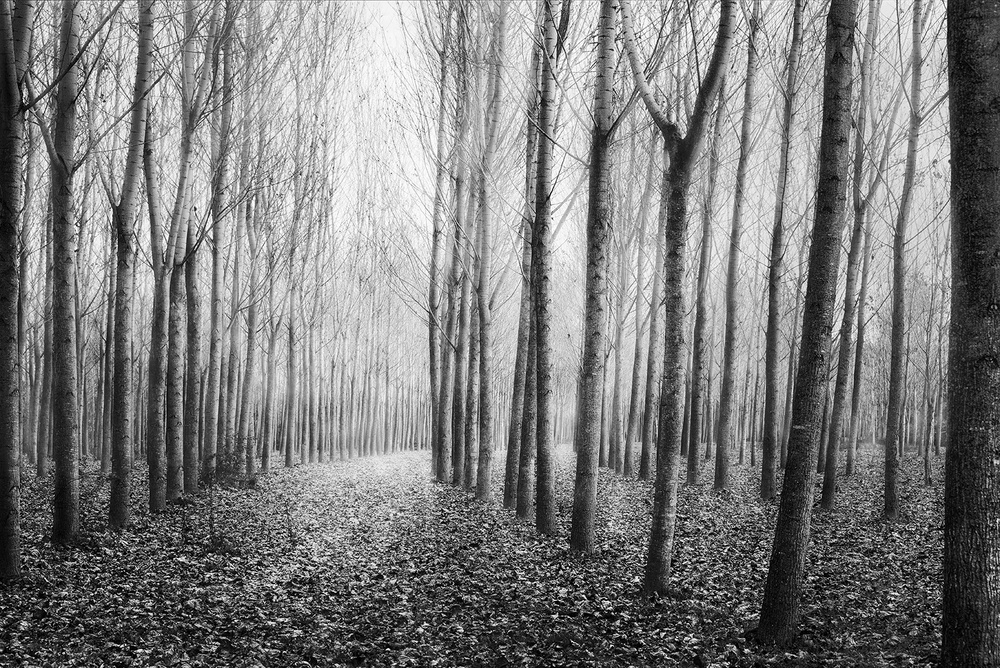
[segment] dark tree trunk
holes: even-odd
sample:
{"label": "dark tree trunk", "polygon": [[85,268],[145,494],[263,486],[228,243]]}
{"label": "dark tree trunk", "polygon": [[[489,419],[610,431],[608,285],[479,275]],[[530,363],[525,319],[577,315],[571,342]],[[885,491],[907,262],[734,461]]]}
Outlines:
{"label": "dark tree trunk", "polygon": [[841,246],[840,240],[846,206],[846,186],[849,181],[852,73],[857,0],[832,0],[827,22],[822,129],[819,154],[819,174],[803,321],[801,349],[792,412],[792,424],[785,475],[768,575],[764,592],[758,637],[768,643],[785,642],[795,634],[809,539],[817,451],[822,423],[830,355],[830,342]]}

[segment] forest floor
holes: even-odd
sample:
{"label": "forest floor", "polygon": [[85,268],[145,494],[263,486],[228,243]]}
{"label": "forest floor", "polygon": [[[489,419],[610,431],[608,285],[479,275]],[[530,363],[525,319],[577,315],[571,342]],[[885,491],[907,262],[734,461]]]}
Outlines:
{"label": "forest floor", "polygon": [[[77,547],[55,550],[48,542],[51,480],[26,479],[23,491],[24,580],[0,589],[0,665],[23,666],[433,666],[883,666],[936,664],[940,637],[942,506],[940,486],[923,488],[916,460],[905,460],[901,479],[903,518],[892,525],[879,520],[881,468],[871,451],[864,454],[862,473],[843,483],[836,512],[815,511],[800,636],[793,646],[769,650],[744,639],[759,610],[777,505],[757,502],[756,477],[746,468],[737,468],[733,491],[719,496],[709,485],[682,487],[673,576],[675,591],[668,597],[652,599],[639,593],[649,525],[651,485],[600,472],[599,551],[588,557],[567,551],[573,473],[570,453],[562,451],[558,471],[559,536],[542,537],[495,502],[484,507],[466,492],[430,482],[428,453],[403,453],[382,458],[277,470],[250,489],[224,488],[155,517],[140,509],[130,530],[115,535],[104,530],[107,484],[95,470],[83,480],[82,504],[86,535]],[[142,508],[143,481],[137,481],[136,508]]]}

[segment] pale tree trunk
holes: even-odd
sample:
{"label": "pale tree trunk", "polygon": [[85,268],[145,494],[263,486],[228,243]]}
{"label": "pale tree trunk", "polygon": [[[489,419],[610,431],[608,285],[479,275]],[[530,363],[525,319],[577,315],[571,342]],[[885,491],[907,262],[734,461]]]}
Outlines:
{"label": "pale tree trunk", "polygon": [[40,421],[36,444],[36,476],[43,477],[49,474],[49,460],[51,456],[52,402],[52,269],[53,246],[52,211],[51,197],[46,199],[47,207],[45,218],[45,240],[44,316],[42,354],[41,360],[43,368],[40,408]]}
{"label": "pale tree trunk", "polygon": [[1000,351],[1000,339],[997,335],[997,295],[1000,291],[995,252],[1000,245],[1000,227],[997,223],[1000,195],[995,176],[1000,170],[1000,110],[994,102],[1000,98],[1000,53],[996,48],[996,36],[1000,29],[1000,5],[983,0],[952,0],[948,6],[948,55],[951,155],[952,284],[948,376],[949,435],[945,471],[945,498],[942,643],[941,664],[945,668],[982,668],[1000,665],[1000,576],[1000,487],[997,483],[1000,449],[995,425],[1000,421],[1000,377],[996,372]]}
{"label": "pale tree trunk", "polygon": [[782,137],[779,152],[779,163],[775,199],[775,210],[770,253],[768,287],[768,310],[765,345],[764,418],[762,445],[762,466],[760,496],[764,500],[772,500],[776,494],[777,455],[779,446],[778,416],[779,378],[780,298],[781,278],[783,270],[786,189],[788,182],[789,156],[795,112],[795,98],[797,94],[798,66],[802,43],[802,17],[805,0],[794,0],[792,35],[786,63],[786,80],[783,92],[784,104],[782,119]]}
{"label": "pale tree trunk", "polygon": [[479,428],[480,439],[476,486],[476,499],[487,502],[492,496],[492,473],[494,450],[494,371],[491,289],[493,225],[491,208],[492,204],[493,172],[499,129],[500,106],[502,97],[504,50],[506,34],[506,2],[501,2],[495,26],[490,57],[492,68],[487,88],[490,99],[485,122],[486,145],[484,150],[480,177],[479,272],[477,291],[480,326],[480,375]]}
{"label": "pale tree trunk", "polygon": [[888,420],[886,434],[884,484],[884,503],[883,514],[887,520],[896,520],[899,512],[898,483],[898,457],[896,447],[899,436],[899,426],[903,411],[905,338],[906,334],[905,301],[906,267],[906,244],[907,226],[915,177],[921,118],[921,85],[922,55],[920,42],[923,30],[922,0],[914,0],[911,7],[913,14],[911,76],[909,101],[910,113],[906,162],[894,237],[890,370]]}
{"label": "pale tree trunk", "polygon": [[504,491],[504,507],[512,509],[517,505],[521,454],[523,446],[521,439],[525,402],[525,392],[528,363],[528,343],[532,308],[530,279],[531,267],[531,233],[533,222],[535,198],[535,167],[537,155],[537,137],[538,78],[540,74],[541,42],[535,39],[529,71],[527,98],[526,123],[524,202],[522,214],[519,314],[507,444]]}
{"label": "pale tree trunk", "polygon": [[[474,223],[472,219],[475,201],[476,179],[472,177],[467,180],[472,183],[465,188],[467,195],[465,202],[457,202],[457,206],[460,210],[464,208],[464,215],[459,217],[462,222],[460,235],[461,271],[458,311],[456,363],[453,389],[454,397],[453,401],[454,417],[452,459],[452,485],[462,485],[465,474],[467,425],[469,421],[467,396],[468,392],[469,364],[471,342],[470,338],[471,318],[472,275],[474,259],[472,240],[474,233]],[[467,166],[459,164],[460,179],[468,176]],[[471,115],[471,109],[466,110],[466,119]]]}
{"label": "pale tree trunk", "polygon": [[[732,427],[737,337],[739,325],[738,301],[743,207],[745,200],[745,184],[749,158],[753,145],[751,134],[754,110],[754,95],[758,61],[757,40],[762,14],[761,0],[754,0],[748,39],[748,52],[740,135],[740,149],[736,173],[726,285],[726,319],[723,349],[722,376],[720,392],[719,425],[719,437],[717,443],[714,486],[716,490],[727,489],[730,483],[729,471],[732,449]],[[740,461],[741,465],[744,439],[740,438]],[[744,402],[747,393],[744,389]]]}
{"label": "pale tree trunk", "polygon": [[647,359],[646,384],[640,434],[640,460],[639,479],[648,480],[651,476],[653,456],[656,447],[653,441],[655,427],[658,417],[659,391],[662,374],[663,354],[662,336],[663,318],[662,298],[665,255],[665,244],[668,220],[668,206],[669,198],[662,193],[669,192],[669,169],[670,153],[665,143],[662,153],[663,166],[660,187],[661,197],[659,205],[653,269],[653,278],[649,311],[649,353]]}
{"label": "pale tree trunk", "polygon": [[866,323],[866,311],[872,249],[872,233],[871,224],[868,220],[867,213],[862,213],[865,217],[864,223],[864,241],[860,274],[860,286],[857,304],[857,335],[854,366],[851,412],[848,441],[848,448],[845,467],[845,476],[852,476],[856,468],[857,447],[860,433],[862,388],[863,382],[863,369]]}
{"label": "pale tree trunk", "polygon": [[75,0],[64,0],[60,45],[60,70],[63,74],[57,87],[55,114],[51,147],[52,167],[51,171],[53,236],[53,274],[52,297],[53,338],[52,357],[52,436],[55,462],[53,543],[66,544],[75,541],[79,532],[79,427],[77,393],[77,359],[75,311],[76,289],[77,223],[75,210],[73,176],[77,166],[75,160],[76,107],[79,90],[79,64],[76,60],[79,45],[77,4]]}
{"label": "pale tree trunk", "polygon": [[197,24],[193,0],[187,0],[184,13],[185,36],[181,56],[182,81],[180,175],[171,216],[171,227],[167,245],[165,271],[169,272],[169,312],[167,324],[166,393],[165,406],[166,440],[166,500],[170,502],[179,500],[183,492],[184,388],[184,374],[186,347],[186,296],[182,271],[185,255],[187,230],[190,222],[192,192],[191,171],[196,129],[200,121],[209,81],[208,53],[212,53],[216,19],[215,13],[211,18],[206,46],[206,57],[199,75],[195,61],[196,47],[194,41]]}
{"label": "pale tree trunk", "polygon": [[[537,403],[536,460],[536,530],[543,534],[553,534],[556,528],[552,420],[552,288],[552,219],[553,159],[556,107],[557,28],[555,18],[555,5],[561,5],[560,0],[543,0],[544,7],[543,26],[543,46],[539,114],[539,136],[536,181],[536,203],[532,241],[533,288],[536,328],[536,399]],[[566,19],[566,6],[562,18]]]}
{"label": "pale tree trunk", "polygon": [[293,263],[294,253],[290,250],[288,263],[291,286],[288,298],[288,339],[286,393],[286,416],[284,447],[284,464],[285,468],[293,466],[294,461],[293,456],[296,443],[296,426],[298,419],[297,387],[298,383],[296,367],[295,332],[295,304],[297,300],[297,284],[294,279]]}
{"label": "pale tree trunk", "polygon": [[[655,157],[656,153],[655,148],[650,153],[638,213],[639,223],[636,292],[633,310],[635,315],[636,331],[628,415],[625,432],[624,475],[631,476],[635,474],[635,441],[640,429],[640,420],[643,416],[640,405],[643,400],[644,377],[643,373],[646,362],[644,342],[648,319],[641,316],[641,307],[645,290],[645,267],[647,262],[646,239],[646,230],[649,202],[651,198],[654,184]],[[652,314],[653,307],[651,303],[647,316]],[[655,147],[655,135],[651,144]]]}
{"label": "pale tree trunk", "polygon": [[[706,334],[708,314],[708,280],[711,270],[712,248],[712,221],[714,214],[714,198],[720,161],[722,121],[726,114],[725,107],[726,83],[724,75],[719,90],[714,126],[710,142],[708,176],[702,218],[702,229],[701,248],[696,290],[695,319],[692,344],[691,383],[689,440],[687,450],[687,469],[686,484],[698,484],[700,475],[700,455],[705,404],[704,392],[710,393],[710,376],[706,379],[706,373],[711,375],[711,365],[705,370]],[[712,435],[707,434],[709,442]]]}
{"label": "pale tree trunk", "polygon": [[635,46],[628,0],[622,0],[621,7],[626,49],[635,80],[648,111],[664,137],[664,183],[670,186],[661,193],[667,201],[664,276],[665,317],[664,330],[664,364],[661,382],[656,474],[650,535],[643,587],[646,592],[664,594],[668,589],[677,505],[677,481],[680,464],[680,444],[683,419],[684,327],[684,278],[688,191],[693,168],[703,143],[710,114],[709,107],[718,96],[729,60],[736,20],[736,3],[732,0],[724,0],[721,6],[716,40],[711,60],[699,88],[689,122],[686,136],[681,137],[679,130],[666,116],[656,100],[641,68]]}
{"label": "pale tree trunk", "polygon": [[[102,474],[111,474],[113,413],[114,407],[112,386],[114,381],[114,360],[115,342],[114,338],[115,324],[115,297],[117,293],[117,261],[113,262],[109,261],[106,324],[106,330],[104,352],[103,385],[100,398],[102,411],[101,420],[101,464]],[[113,253],[117,243],[117,230],[112,230],[110,241]]]}
{"label": "pale tree trunk", "polygon": [[822,128],[819,153],[819,173],[803,320],[801,350],[792,411],[792,425],[784,481],[757,636],[760,640],[770,643],[783,643],[794,634],[797,622],[809,540],[817,452],[822,424],[830,355],[830,342],[836,293],[850,159],[851,100],[854,36],[857,18],[857,0],[832,0],[827,22]]}
{"label": "pale tree trunk", "polygon": [[135,402],[133,386],[132,339],[132,315],[135,263],[134,231],[136,214],[139,206],[139,190],[146,123],[146,103],[152,46],[153,26],[153,0],[139,0],[138,50],[131,116],[128,147],[119,202],[114,208],[113,214],[117,235],[117,273],[114,304],[114,375],[105,377],[113,380],[112,387],[104,390],[113,394],[112,404],[111,473],[110,484],[109,527],[114,530],[121,529],[130,522],[131,471],[133,452],[132,432],[135,415]]}
{"label": "pale tree trunk", "polygon": [[219,425],[223,452],[219,466],[224,469],[226,475],[235,475],[242,468],[236,445],[236,420],[238,377],[240,369],[241,337],[241,327],[239,321],[239,309],[241,294],[241,246],[243,234],[243,217],[239,206],[235,214],[236,224],[232,241],[233,267],[233,274],[230,297],[228,361],[226,366],[225,383],[225,397],[219,412]]}
{"label": "pale tree trunk", "polygon": [[154,277],[147,399],[146,455],[149,474],[149,510],[154,513],[162,511],[165,506],[165,451],[164,428],[166,338],[167,314],[167,282],[163,243],[162,216],[159,206],[158,180],[155,166],[158,158],[152,112],[147,117],[143,156],[151,239],[151,253]]}
{"label": "pale tree trunk", "polygon": [[[150,354],[149,412],[150,418],[147,449],[150,468],[150,507],[153,512],[162,510],[167,499],[176,500],[182,491],[181,464],[183,429],[183,354],[185,331],[182,307],[185,295],[179,273],[186,245],[186,232],[191,204],[191,171],[195,131],[200,120],[209,82],[210,67],[203,64],[199,75],[196,70],[194,38],[196,23],[193,0],[185,3],[185,34],[181,56],[181,140],[178,161],[178,177],[176,193],[170,217],[170,226],[165,243],[161,239],[160,223],[152,223],[154,267],[154,295],[153,330]],[[148,202],[152,221],[160,216],[159,190],[156,182],[153,134],[150,130],[151,120],[147,120],[146,145],[144,156]],[[216,18],[214,13],[210,21],[206,53],[212,52]]]}
{"label": "pale tree trunk", "polygon": [[[250,253],[250,275],[249,280],[250,292],[247,313],[246,370],[244,378],[237,436],[240,451],[245,453],[244,472],[248,480],[253,480],[256,474],[256,464],[255,447],[251,441],[249,432],[252,394],[256,391],[256,358],[258,319],[258,300],[256,296],[259,281],[258,270],[259,230],[261,226],[260,200],[254,197],[252,220],[250,212],[247,216],[247,230]],[[268,381],[270,392],[271,377]]]}
{"label": "pale tree trunk", "polygon": [[610,184],[611,167],[610,150],[615,57],[615,37],[617,17],[615,0],[602,0],[598,24],[598,41],[595,70],[594,117],[591,139],[587,228],[587,267],[584,346],[582,364],[581,401],[573,510],[570,543],[571,550],[589,553],[594,551],[601,416],[603,400],[603,382],[606,360],[604,352],[607,334],[606,301],[608,288],[609,246],[611,219]]}
{"label": "pale tree trunk", "polygon": [[227,229],[228,215],[225,211],[229,197],[230,134],[232,122],[232,50],[227,40],[222,46],[223,87],[221,104],[218,108],[218,125],[212,123],[211,134],[212,172],[210,210],[212,221],[212,274],[210,311],[208,371],[205,406],[205,428],[203,447],[203,473],[206,484],[214,484],[218,462],[218,434],[221,374],[225,268],[225,252],[228,247]]}
{"label": "pale tree trunk", "polygon": [[182,458],[183,476],[183,489],[185,494],[193,495],[199,493],[199,431],[201,360],[201,298],[197,284],[199,270],[196,231],[193,226],[188,226],[187,257],[184,268],[187,312],[187,344],[186,389],[184,415],[183,453]]}
{"label": "pale tree trunk", "polygon": [[[917,438],[920,439],[923,456],[924,486],[931,486],[930,455],[935,411],[933,391],[932,342],[933,329],[936,315],[936,306],[937,286],[934,282],[930,282],[929,287],[931,292],[930,303],[928,308],[925,332],[924,377],[923,402],[924,410],[924,434],[919,434],[919,424]],[[938,269],[935,265],[934,272],[935,278],[938,273]]]}
{"label": "pale tree trunk", "polygon": [[169,280],[169,303],[165,411],[166,411],[166,498],[167,503],[177,501],[184,492],[183,468],[184,414],[183,396],[186,344],[186,298],[183,269],[181,265],[175,264]]}
{"label": "pale tree trunk", "polygon": [[[614,355],[614,373],[612,381],[612,390],[610,398],[609,455],[608,467],[620,474],[624,471],[624,453],[622,427],[622,369],[624,340],[625,310],[627,287],[627,257],[632,244],[619,237],[617,245],[617,292],[613,314],[611,316],[615,325],[615,337],[613,345]],[[627,196],[627,201],[631,201],[631,197]]]}
{"label": "pale tree trunk", "polygon": [[[468,367],[467,384],[465,388],[464,460],[462,468],[463,477],[460,483],[466,490],[471,490],[475,481],[479,442],[479,419],[480,363],[479,359],[480,337],[478,306],[473,294],[470,299],[470,325],[468,347]],[[478,275],[478,268],[472,270]],[[470,284],[475,281],[470,276]],[[474,293],[476,288],[472,286]]]}
{"label": "pale tree trunk", "polygon": [[[445,141],[446,131],[448,80],[448,62],[450,54],[453,2],[449,2],[445,20],[445,27],[441,45],[437,49],[439,64],[438,97],[439,102],[435,156],[435,184],[432,215],[433,226],[428,295],[428,329],[430,397],[432,412],[432,443],[436,449],[438,428],[438,409],[441,368],[440,284],[441,258],[444,233],[444,217],[445,181],[447,174]],[[431,455],[432,476],[436,477],[437,459],[435,450]]]}
{"label": "pale tree trunk", "polygon": [[533,372],[536,364],[537,346],[536,333],[537,325],[534,307],[529,316],[529,332],[526,357],[527,365],[524,394],[524,407],[522,413],[518,478],[516,505],[516,517],[525,520],[530,519],[535,495],[535,470],[537,427],[537,375]]}
{"label": "pale tree trunk", "polygon": [[33,22],[34,7],[32,1],[0,2],[0,47],[3,57],[0,67],[0,117],[2,124],[0,135],[0,378],[4,379],[0,393],[0,582],[10,582],[21,576],[20,527],[20,368],[23,358],[18,353],[18,296],[25,276],[19,275],[18,241],[22,224],[20,218],[24,195],[22,177],[25,158],[25,111],[21,105],[21,83],[27,63]]}

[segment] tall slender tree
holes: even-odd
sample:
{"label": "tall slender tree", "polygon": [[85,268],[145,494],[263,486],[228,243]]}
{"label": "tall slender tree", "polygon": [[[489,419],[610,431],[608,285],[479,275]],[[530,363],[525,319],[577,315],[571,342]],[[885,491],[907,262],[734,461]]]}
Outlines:
{"label": "tall slender tree", "polygon": [[51,163],[51,199],[53,234],[52,304],[53,332],[52,367],[52,434],[55,464],[53,542],[59,544],[71,543],[77,539],[80,529],[79,506],[79,423],[77,345],[75,310],[77,287],[76,269],[78,238],[74,184],[74,175],[79,165],[76,160],[75,145],[80,74],[79,43],[79,14],[76,0],[63,0],[59,50],[60,77],[56,90],[54,123],[49,144]]}
{"label": "tall slender tree", "polygon": [[2,0],[0,4],[0,128],[0,581],[9,581],[19,578],[21,573],[20,534],[20,459],[21,453],[20,368],[23,361],[18,352],[18,296],[21,291],[20,263],[17,251],[22,221],[22,203],[24,195],[22,176],[25,161],[26,137],[25,109],[22,104],[22,90],[29,52],[35,5],[31,0]]}
{"label": "tall slender tree", "polygon": [[757,42],[762,16],[762,4],[760,0],[754,0],[749,28],[747,62],[740,133],[740,149],[737,165],[730,235],[730,241],[726,285],[726,297],[725,326],[719,408],[719,435],[716,454],[714,488],[726,489],[730,482],[729,470],[732,450],[735,383],[736,348],[739,324],[738,301],[743,211],[745,200],[746,179],[753,142],[751,135],[754,117],[754,97],[759,58]]}
{"label": "tall slender tree", "polygon": [[824,413],[830,355],[831,334],[841,247],[840,240],[846,207],[846,187],[849,182],[852,74],[858,0],[832,0],[827,18],[823,96],[823,115],[819,153],[819,171],[802,330],[801,350],[792,409],[792,424],[784,482],[757,635],[764,642],[783,642],[793,635],[797,622],[808,547],[817,455]]}
{"label": "tall slender tree", "polygon": [[139,0],[138,47],[127,153],[119,200],[113,207],[116,236],[117,259],[114,310],[114,381],[112,391],[111,487],[109,509],[109,526],[113,529],[120,529],[129,523],[130,515],[133,422],[135,414],[132,349],[133,342],[132,315],[135,274],[135,220],[139,203],[139,189],[147,114],[146,110],[153,34],[153,0]]}
{"label": "tall slender tree", "polygon": [[736,3],[732,0],[723,0],[713,53],[689,116],[687,132],[683,136],[677,125],[671,121],[655,98],[639,60],[634,37],[628,0],[621,0],[622,21],[628,58],[644,104],[664,138],[663,180],[660,214],[666,229],[664,280],[665,318],[664,335],[664,362],[660,396],[656,478],[654,489],[653,516],[645,570],[644,589],[650,593],[665,593],[668,589],[677,503],[677,480],[680,463],[680,443],[683,418],[684,302],[684,281],[688,194],[694,166],[704,142],[712,102],[717,98],[729,60],[736,20]]}
{"label": "tall slender tree", "polygon": [[923,13],[923,0],[914,0],[911,6],[913,16],[909,103],[910,111],[906,159],[898,212],[894,231],[890,370],[885,455],[883,512],[886,519],[895,520],[899,514],[897,445],[904,436],[900,432],[903,410],[905,385],[904,374],[906,339],[906,312],[905,307],[907,226],[913,195],[921,121],[921,76],[923,59],[921,45]]}
{"label": "tall slender tree", "polygon": [[[778,347],[780,336],[780,291],[783,268],[786,194],[789,177],[789,161],[792,133],[796,109],[795,100],[797,93],[799,59],[802,45],[804,0],[793,0],[792,34],[786,64],[786,80],[783,91],[782,136],[779,152],[779,162],[775,200],[775,210],[770,252],[768,283],[768,309],[765,342],[764,420],[762,438],[762,466],[760,494],[763,500],[772,500],[776,494],[776,478],[779,443],[779,417],[778,413],[780,361]],[[789,375],[788,383],[793,382]]]}
{"label": "tall slender tree", "polygon": [[587,221],[587,266],[584,345],[582,365],[580,415],[570,548],[587,553],[594,551],[599,453],[601,434],[601,418],[604,394],[605,352],[608,319],[605,310],[607,302],[611,216],[610,186],[611,164],[609,147],[611,138],[617,8],[615,0],[601,0],[597,34],[596,75],[593,108],[594,123],[592,128],[589,171],[589,199]]}

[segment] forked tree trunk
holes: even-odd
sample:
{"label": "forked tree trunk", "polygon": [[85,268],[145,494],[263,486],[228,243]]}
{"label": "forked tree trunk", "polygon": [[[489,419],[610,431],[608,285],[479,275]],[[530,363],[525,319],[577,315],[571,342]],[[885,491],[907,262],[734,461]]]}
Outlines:
{"label": "forked tree trunk", "polygon": [[688,190],[694,165],[702,146],[710,113],[709,106],[717,98],[729,60],[736,20],[736,3],[732,0],[724,0],[721,5],[717,36],[711,60],[699,89],[690,117],[686,136],[681,137],[676,125],[669,121],[656,100],[642,70],[636,51],[628,0],[622,0],[621,7],[626,49],[635,80],[648,111],[664,137],[664,183],[670,186],[661,193],[667,200],[664,281],[665,312],[664,341],[664,363],[660,395],[657,465],[652,514],[652,522],[645,569],[644,591],[661,594],[668,590],[677,504],[677,480],[680,463],[680,443],[683,418],[684,326],[684,277]]}

